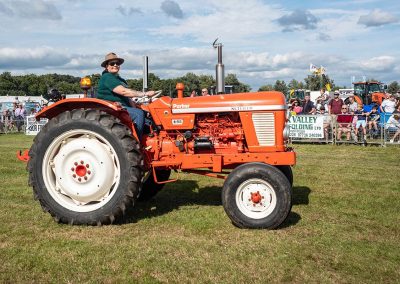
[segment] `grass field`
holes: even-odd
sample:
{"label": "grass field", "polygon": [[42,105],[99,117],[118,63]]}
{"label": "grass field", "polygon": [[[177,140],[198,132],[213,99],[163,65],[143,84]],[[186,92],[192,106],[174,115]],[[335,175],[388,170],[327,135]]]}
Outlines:
{"label": "grass field", "polygon": [[138,204],[119,224],[99,227],[69,226],[55,223],[48,214],[43,213],[38,202],[33,201],[31,189],[27,185],[27,176],[25,164],[16,160],[15,153],[17,149],[29,148],[32,141],[31,137],[16,135],[0,135],[0,282],[25,282],[82,283],[117,282],[244,283],[303,282],[400,283],[400,176],[399,171],[400,147],[384,148],[370,147],[317,145],[295,145],[298,156],[298,164],[294,169],[293,208],[289,217],[279,230],[272,231],[239,229],[233,226],[222,208],[220,196],[222,181],[193,175],[180,175],[182,181],[169,185],[151,202]]}

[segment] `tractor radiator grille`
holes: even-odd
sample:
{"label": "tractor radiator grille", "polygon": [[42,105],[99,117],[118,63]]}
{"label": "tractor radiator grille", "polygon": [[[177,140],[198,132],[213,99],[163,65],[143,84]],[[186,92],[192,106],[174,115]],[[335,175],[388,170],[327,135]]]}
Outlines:
{"label": "tractor radiator grille", "polygon": [[272,113],[253,113],[252,118],[255,129],[256,135],[260,146],[274,146],[275,144],[275,123],[274,114]]}

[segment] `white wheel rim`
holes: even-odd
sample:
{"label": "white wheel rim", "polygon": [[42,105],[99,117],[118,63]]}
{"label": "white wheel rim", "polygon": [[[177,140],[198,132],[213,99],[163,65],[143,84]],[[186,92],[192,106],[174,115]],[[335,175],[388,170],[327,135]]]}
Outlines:
{"label": "white wheel rim", "polygon": [[102,136],[97,133],[88,130],[80,129],[76,129],[64,133],[56,138],[50,145],[46,151],[43,161],[42,170],[44,183],[49,193],[58,204],[70,210],[78,212],[89,212],[102,207],[110,200],[115,193],[120,181],[120,165],[116,152],[109,142]]}
{"label": "white wheel rim", "polygon": [[235,199],[238,207],[241,212],[248,217],[254,219],[261,219],[266,217],[271,214],[276,207],[277,201],[276,193],[273,188],[269,183],[264,180],[255,178],[247,180],[240,185],[237,190]]}

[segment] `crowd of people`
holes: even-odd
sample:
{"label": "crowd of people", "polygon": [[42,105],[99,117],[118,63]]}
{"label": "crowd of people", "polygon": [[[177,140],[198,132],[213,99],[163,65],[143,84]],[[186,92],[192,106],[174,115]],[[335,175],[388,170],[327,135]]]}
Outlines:
{"label": "crowd of people", "polygon": [[24,103],[20,102],[17,99],[13,104],[13,108],[4,108],[1,113],[0,120],[0,133],[5,133],[15,131],[20,132],[24,130],[26,116],[35,114],[40,111],[41,107],[39,103],[35,104],[35,106],[31,108],[26,108]]}
{"label": "crowd of people", "polygon": [[294,99],[289,103],[289,109],[292,115],[324,115],[324,134],[326,139],[330,135],[336,135],[336,141],[341,141],[344,135],[347,142],[352,140],[357,143],[361,138],[363,143],[366,143],[366,138],[368,134],[370,138],[377,138],[383,129],[385,130],[390,143],[400,143],[400,96],[397,94],[387,94],[381,104],[377,103],[368,108],[362,104],[357,102],[354,95],[350,95],[346,100],[340,99],[340,93],[335,91],[332,99],[324,89],[320,89],[320,95],[315,102],[311,101],[310,96],[305,94],[304,100]]}

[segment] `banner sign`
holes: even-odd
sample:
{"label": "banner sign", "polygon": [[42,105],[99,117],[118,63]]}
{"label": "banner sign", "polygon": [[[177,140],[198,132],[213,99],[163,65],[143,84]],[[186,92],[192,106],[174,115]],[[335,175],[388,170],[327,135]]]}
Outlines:
{"label": "banner sign", "polygon": [[290,133],[289,137],[294,138],[324,138],[323,124],[324,116],[308,115],[295,115],[290,117],[289,121]]}
{"label": "banner sign", "polygon": [[34,115],[31,115],[26,117],[26,127],[25,134],[28,135],[37,135],[41,129],[48,121],[48,119],[43,118],[38,121],[37,122]]}

